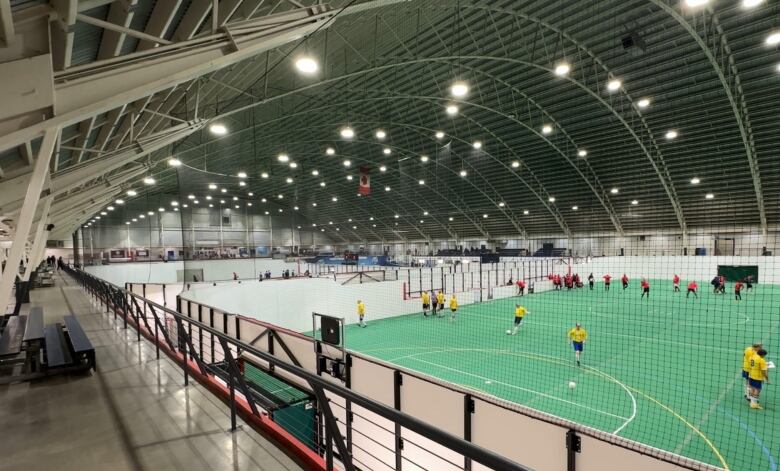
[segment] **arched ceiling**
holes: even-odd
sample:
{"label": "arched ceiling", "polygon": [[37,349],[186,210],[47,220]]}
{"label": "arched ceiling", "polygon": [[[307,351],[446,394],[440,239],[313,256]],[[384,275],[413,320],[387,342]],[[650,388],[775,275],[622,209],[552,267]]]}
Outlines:
{"label": "arched ceiling", "polygon": [[[358,240],[497,238],[542,235],[606,234],[744,226],[766,230],[780,219],[780,77],[778,45],[767,45],[767,37],[780,29],[780,7],[772,1],[747,10],[737,2],[712,2],[694,9],[682,1],[577,1],[475,2],[460,1],[336,2],[336,17],[311,35],[125,107],[136,111],[109,112],[63,131],[64,147],[95,149],[122,148],[132,116],[135,137],[198,118],[225,125],[229,134],[215,137],[206,128],[152,155],[149,161],[157,185],[146,190],[166,195],[209,194],[208,183],[216,183],[245,202],[276,198],[276,203],[320,226],[342,227]],[[74,64],[97,60],[106,37],[93,25],[82,25],[74,37]],[[130,27],[147,31],[156,3],[140,0]],[[89,152],[62,149],[56,165],[60,171],[81,160],[90,160]],[[303,54],[316,58],[321,69],[311,77],[296,72],[294,62]],[[358,196],[359,168],[370,170],[372,195]],[[468,83],[469,95],[454,99],[448,89],[457,80]],[[196,2],[177,12],[164,38],[175,40],[176,24]],[[297,6],[282,2],[260,6],[255,16]],[[84,14],[105,19],[111,7],[104,4]],[[349,124],[356,137],[343,140],[338,131]],[[184,163],[178,170],[167,165],[169,155]],[[564,76],[554,72],[563,61],[571,68]],[[298,167],[276,160],[284,152]],[[131,53],[142,41],[134,41],[121,49]],[[459,108],[453,117],[444,111],[451,104]],[[384,141],[374,137],[378,128],[387,132]],[[610,80],[620,80],[618,89],[608,90]],[[140,187],[137,178],[122,185]],[[629,37],[636,45],[623,47]]]}

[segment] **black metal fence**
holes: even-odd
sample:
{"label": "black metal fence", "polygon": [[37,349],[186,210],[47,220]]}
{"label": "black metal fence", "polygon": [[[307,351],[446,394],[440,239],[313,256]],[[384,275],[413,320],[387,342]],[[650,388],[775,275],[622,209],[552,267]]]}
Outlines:
{"label": "black metal fence", "polygon": [[[182,367],[184,385],[189,384],[190,375],[213,386],[227,373],[227,402],[230,408],[231,428],[235,430],[237,414],[243,412],[249,423],[257,423],[253,419],[268,419],[268,415],[256,401],[244,377],[239,359],[244,354],[260,360],[272,370],[281,371],[309,389],[316,398],[319,421],[316,451],[321,458],[319,466],[329,470],[339,468],[349,471],[357,469],[372,469],[371,465],[353,459],[352,447],[357,446],[341,430],[352,431],[344,422],[357,420],[374,421],[379,432],[394,433],[400,443],[425,449],[424,441],[429,440],[450,450],[457,459],[436,455],[432,459],[447,463],[447,469],[471,469],[473,461],[494,470],[519,471],[529,469],[506,458],[386,405],[370,399],[324,377],[319,376],[301,367],[297,361],[287,362],[207,325],[147,299],[137,294],[97,278],[81,270],[66,268],[67,272],[110,313],[126,327],[135,327],[138,342],[144,336],[155,344],[157,359],[163,351]],[[219,353],[204,359],[203,349],[194,347],[192,333],[194,327],[199,333],[198,344],[207,334]],[[401,470],[403,458],[397,453],[394,462],[374,456],[385,467]],[[416,444],[407,437],[401,438],[402,429],[419,435],[424,439]],[[408,463],[418,468],[427,469],[420,463]],[[384,424],[376,423],[375,416],[380,416]],[[362,418],[358,410],[366,410]],[[442,468],[435,464],[428,469]]]}

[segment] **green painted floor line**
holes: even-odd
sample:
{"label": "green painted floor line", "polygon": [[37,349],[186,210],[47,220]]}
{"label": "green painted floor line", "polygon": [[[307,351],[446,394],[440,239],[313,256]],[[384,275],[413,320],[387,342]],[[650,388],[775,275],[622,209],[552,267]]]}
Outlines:
{"label": "green painted floor line", "polygon": [[[740,375],[743,348],[757,340],[763,340],[771,358],[780,358],[780,286],[758,285],[753,292],[743,294],[743,301],[735,301],[732,294],[717,295],[701,285],[698,300],[673,291],[670,281],[651,280],[651,299],[641,299],[638,283],[623,292],[618,283],[606,293],[600,283],[593,291],[588,289],[534,294],[460,306],[456,322],[449,322],[449,309],[442,318],[424,317],[420,313],[370,321],[372,310],[382,307],[367,306],[368,328],[348,325],[345,333],[348,348],[434,377],[493,395],[499,400],[516,403],[714,465],[736,470],[775,470],[780,453],[780,398],[771,384],[762,391],[763,411],[750,410],[743,396],[744,387]],[[576,366],[566,331],[579,321],[589,332],[581,367]],[[511,337],[504,332],[512,327],[514,305],[519,302],[530,311],[517,335]]]}

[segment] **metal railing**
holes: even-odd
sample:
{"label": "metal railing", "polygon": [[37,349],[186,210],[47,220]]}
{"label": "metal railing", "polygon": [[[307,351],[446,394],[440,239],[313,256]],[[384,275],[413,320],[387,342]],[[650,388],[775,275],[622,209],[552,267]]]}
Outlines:
{"label": "metal railing", "polygon": [[[498,471],[528,471],[526,467],[400,411],[375,401],[313,373],[296,364],[286,362],[245,342],[229,336],[214,328],[80,270],[67,267],[66,271],[76,280],[117,319],[121,316],[124,328],[129,325],[135,328],[138,342],[144,336],[154,343],[158,360],[162,350],[182,368],[185,387],[193,373],[201,380],[217,380],[217,368],[203,359],[193,345],[192,328],[196,329],[201,335],[207,334],[221,346],[222,359],[219,368],[228,373],[227,388],[231,419],[231,429],[235,430],[238,405],[236,393],[241,394],[250,414],[258,418],[263,415],[242,373],[238,358],[245,353],[263,361],[276,371],[282,371],[306,386],[315,396],[323,432],[319,439],[318,455],[324,456],[324,469],[332,470],[337,460],[345,471],[356,470],[356,465],[364,469],[369,468],[363,463],[356,463],[339,426],[347,425],[337,417],[331,405],[341,407],[334,399],[339,398],[348,404],[354,404],[392,423],[398,440],[408,440],[400,436],[401,429],[407,429],[464,457],[463,466],[449,462],[458,468],[470,469],[472,461]],[[356,412],[347,412],[345,421],[351,421]],[[401,460],[396,458],[395,469],[400,469]]]}

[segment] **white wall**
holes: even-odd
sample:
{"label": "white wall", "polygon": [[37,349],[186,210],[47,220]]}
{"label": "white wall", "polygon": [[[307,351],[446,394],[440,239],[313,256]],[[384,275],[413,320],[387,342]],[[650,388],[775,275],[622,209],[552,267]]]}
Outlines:
{"label": "white wall", "polygon": [[125,282],[138,283],[177,283],[177,272],[185,269],[203,269],[204,281],[231,280],[233,272],[237,273],[240,279],[256,279],[260,274],[270,269],[273,277],[281,276],[282,271],[288,269],[297,273],[300,266],[296,263],[288,263],[283,260],[271,259],[228,259],[224,260],[178,261],[165,263],[161,262],[133,263],[118,263],[107,265],[86,266],[85,270],[93,275],[117,285],[123,286]]}
{"label": "white wall", "polygon": [[[312,312],[345,318],[348,323],[357,323],[356,303],[359,298],[366,304],[366,321],[420,312],[421,304],[419,299],[403,300],[403,283],[399,281],[378,282],[349,285],[343,285],[326,278],[302,278],[300,279],[280,280],[213,286],[204,285],[194,286],[187,292],[182,293],[182,298],[194,301],[217,308],[226,312],[244,315],[296,331],[311,331]],[[475,292],[457,293],[459,305],[474,303]]]}

